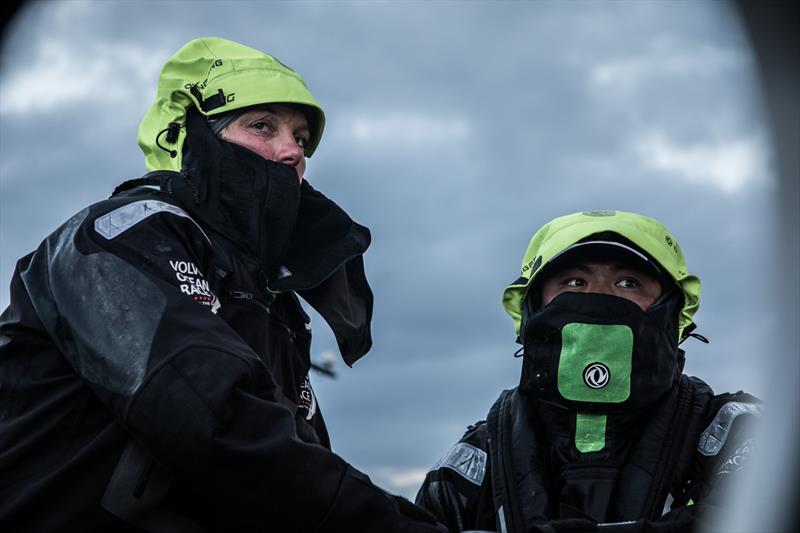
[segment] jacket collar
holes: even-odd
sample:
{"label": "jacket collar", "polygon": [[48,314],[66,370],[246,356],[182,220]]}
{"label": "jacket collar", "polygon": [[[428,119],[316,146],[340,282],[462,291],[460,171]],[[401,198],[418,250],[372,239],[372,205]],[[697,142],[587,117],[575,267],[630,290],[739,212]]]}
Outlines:
{"label": "jacket collar", "polygon": [[267,160],[240,146],[218,139],[201,116],[190,110],[187,120],[187,134],[183,157],[184,167],[181,172],[157,171],[149,173],[144,179],[156,183],[180,204],[197,221],[231,241],[240,252],[255,258],[267,282],[263,290],[274,292],[294,290],[319,312],[334,331],[344,360],[350,366],[371,348],[372,293],[364,273],[362,255],[368,247],[371,239],[369,230],[353,221],[338,205],[317,191],[305,180],[300,184],[294,168]]}

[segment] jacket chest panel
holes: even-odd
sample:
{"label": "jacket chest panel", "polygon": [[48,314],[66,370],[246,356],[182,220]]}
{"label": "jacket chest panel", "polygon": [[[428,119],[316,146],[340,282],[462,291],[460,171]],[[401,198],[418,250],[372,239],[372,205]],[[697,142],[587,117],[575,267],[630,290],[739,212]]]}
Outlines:
{"label": "jacket chest panel", "polygon": [[300,329],[285,313],[286,302],[279,301],[281,297],[269,306],[249,293],[237,293],[220,299],[221,306],[217,313],[253,350],[267,368],[286,396],[296,403],[300,402],[304,384],[310,368],[310,345],[311,335],[304,325]]}

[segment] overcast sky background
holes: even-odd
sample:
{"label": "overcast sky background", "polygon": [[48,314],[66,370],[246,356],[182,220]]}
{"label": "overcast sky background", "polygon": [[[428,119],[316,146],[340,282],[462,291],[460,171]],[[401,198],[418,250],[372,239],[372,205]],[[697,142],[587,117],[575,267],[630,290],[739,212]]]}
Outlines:
{"label": "overcast sky background", "polygon": [[[690,267],[704,282],[697,331],[712,340],[710,346],[687,340],[687,373],[704,378],[719,392],[743,389],[769,399],[769,386],[762,378],[765,340],[775,336],[773,238],[776,187],[768,132],[763,117],[753,57],[737,20],[725,2],[284,2],[72,1],[27,3],[3,37],[0,80],[0,309],[9,304],[8,285],[16,262],[70,215],[110,194],[116,184],[144,173],[144,161],[136,144],[137,125],[153,99],[160,65],[189,39],[208,36],[226,37],[272,54],[301,73],[328,116],[322,143],[309,164],[307,179],[372,230],[373,244],[364,259],[375,296],[374,349],[351,370],[337,362],[335,380],[316,375],[313,383],[330,429],[334,450],[388,489],[413,497],[426,471],[472,422],[483,418],[502,389],[515,386],[520,370],[512,324],[500,305],[501,291],[518,276],[523,252],[533,232],[553,217],[580,210],[619,208],[660,218],[681,243]],[[316,316],[313,354],[320,358],[336,351],[332,335]]]}

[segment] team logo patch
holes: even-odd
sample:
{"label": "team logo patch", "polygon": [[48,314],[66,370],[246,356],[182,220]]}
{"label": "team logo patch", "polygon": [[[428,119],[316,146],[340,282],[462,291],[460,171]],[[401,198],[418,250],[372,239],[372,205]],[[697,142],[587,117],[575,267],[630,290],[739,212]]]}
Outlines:
{"label": "team logo patch", "polygon": [[748,438],[737,446],[734,451],[719,468],[718,475],[727,475],[735,472],[743,468],[750,459],[751,455],[756,447],[756,443],[754,438]]}
{"label": "team logo patch", "polygon": [[306,411],[305,417],[308,421],[316,414],[317,406],[316,398],[312,389],[308,375],[306,376],[301,384],[300,393],[300,398],[298,404],[298,408]]}
{"label": "team logo patch", "polygon": [[599,389],[605,387],[609,382],[611,377],[609,368],[602,363],[597,362],[591,364],[586,367],[583,373],[583,380],[587,386],[593,389]]}
{"label": "team logo patch", "polygon": [[211,307],[212,312],[216,313],[219,306],[218,300],[211,290],[207,281],[194,263],[190,261],[170,260],[169,263],[174,272],[179,283],[179,288],[181,292],[189,296],[195,301],[203,305]]}

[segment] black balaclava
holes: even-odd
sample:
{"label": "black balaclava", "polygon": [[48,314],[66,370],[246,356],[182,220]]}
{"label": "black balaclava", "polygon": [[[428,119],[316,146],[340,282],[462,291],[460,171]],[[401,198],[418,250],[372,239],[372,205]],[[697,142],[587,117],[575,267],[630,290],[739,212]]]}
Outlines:
{"label": "black balaclava", "polygon": [[[683,295],[673,280],[660,276],[658,266],[642,252],[639,258],[623,248],[615,249],[608,236],[595,235],[585,241],[601,242],[577,248],[545,267],[551,272],[580,256],[620,259],[633,268],[646,271],[662,283],[662,294],[649,309],[643,310],[634,302],[613,295],[569,292],[560,294],[545,306],[539,306],[541,281],[533,284],[524,303],[520,337],[524,351],[519,393],[533,404],[537,433],[550,450],[548,465],[558,499],[564,507],[575,509],[601,520],[611,498],[621,463],[634,440],[643,415],[676,386],[682,369],[682,353],[678,347],[678,317],[683,304]],[[613,234],[613,240],[631,248],[631,243]],[[548,274],[543,270],[538,279],[542,280]]]}

